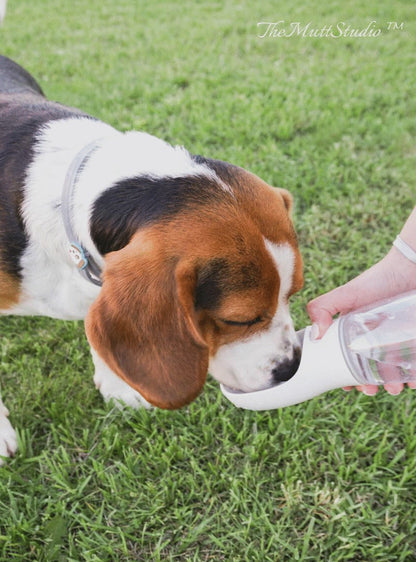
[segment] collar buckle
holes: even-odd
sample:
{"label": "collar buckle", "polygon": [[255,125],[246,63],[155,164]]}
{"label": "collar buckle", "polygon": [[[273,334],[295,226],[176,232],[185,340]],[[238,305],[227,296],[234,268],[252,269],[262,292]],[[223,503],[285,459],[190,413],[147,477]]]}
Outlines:
{"label": "collar buckle", "polygon": [[69,247],[69,254],[72,260],[77,267],[79,269],[83,270],[88,264],[88,260],[82,247],[76,243],[72,243]]}

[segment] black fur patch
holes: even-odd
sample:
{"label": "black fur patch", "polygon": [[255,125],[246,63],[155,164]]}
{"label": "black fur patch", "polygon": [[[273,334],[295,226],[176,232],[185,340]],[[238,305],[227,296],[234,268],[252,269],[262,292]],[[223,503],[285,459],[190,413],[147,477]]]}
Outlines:
{"label": "black fur patch", "polygon": [[21,274],[20,260],[28,242],[21,213],[24,185],[28,168],[33,159],[36,136],[43,126],[49,121],[64,118],[85,115],[77,111],[46,100],[35,80],[21,67],[9,59],[0,55],[0,260],[2,269],[13,276],[20,278]]}
{"label": "black fur patch", "polygon": [[224,296],[231,293],[257,287],[261,281],[261,271],[258,265],[253,262],[249,262],[245,264],[235,263],[231,263],[224,258],[217,257],[213,259],[199,270],[195,296],[195,305],[196,309],[214,310],[219,307]]}
{"label": "black fur patch", "polygon": [[227,280],[229,282],[230,269],[227,260],[220,258],[215,258],[202,268],[198,275],[197,285],[195,295],[195,309],[215,310],[220,304],[227,287]]}
{"label": "black fur patch", "polygon": [[171,177],[157,178],[145,176],[122,180],[104,192],[94,203],[90,229],[92,238],[97,248],[102,255],[119,250],[128,244],[131,238],[139,228],[171,217],[187,208],[193,208],[213,202],[220,196],[224,197],[226,192],[211,179],[203,175],[197,176]]}

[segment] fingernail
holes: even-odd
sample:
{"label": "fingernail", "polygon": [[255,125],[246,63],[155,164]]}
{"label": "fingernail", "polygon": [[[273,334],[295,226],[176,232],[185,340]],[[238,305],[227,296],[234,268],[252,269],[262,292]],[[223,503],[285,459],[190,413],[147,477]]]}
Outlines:
{"label": "fingernail", "polygon": [[319,337],[320,333],[319,325],[315,323],[311,326],[310,337],[312,341],[316,341]]}

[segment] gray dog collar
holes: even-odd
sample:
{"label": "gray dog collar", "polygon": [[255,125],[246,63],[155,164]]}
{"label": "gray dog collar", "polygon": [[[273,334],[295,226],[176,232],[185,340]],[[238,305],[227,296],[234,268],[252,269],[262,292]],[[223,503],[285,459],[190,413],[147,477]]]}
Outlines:
{"label": "gray dog collar", "polygon": [[72,222],[73,193],[79,176],[83,168],[88,160],[99,145],[99,141],[95,140],[85,146],[80,150],[72,161],[68,169],[65,179],[62,195],[62,213],[64,225],[69,244],[68,248],[70,257],[77,267],[81,275],[90,282],[98,286],[102,286],[101,275],[101,269],[90,254],[82,245],[79,239],[75,234]]}

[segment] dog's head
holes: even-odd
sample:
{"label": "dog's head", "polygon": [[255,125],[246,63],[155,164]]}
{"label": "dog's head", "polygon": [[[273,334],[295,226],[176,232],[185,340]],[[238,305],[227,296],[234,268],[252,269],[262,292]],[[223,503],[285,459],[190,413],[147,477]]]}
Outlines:
{"label": "dog's head", "polygon": [[[152,404],[164,408],[177,408],[190,402],[202,390],[208,370],[215,379],[230,387],[246,391],[264,388],[290,377],[299,364],[299,350],[289,310],[288,298],[302,287],[302,263],[290,215],[292,200],[288,191],[271,187],[249,172],[221,162],[198,158],[198,165],[208,169],[210,173],[177,178],[158,179],[136,178],[123,185],[125,191],[109,189],[97,204],[93,218],[96,244],[105,256],[102,290],[89,311],[86,321],[86,332],[91,345],[108,366]],[[126,209],[118,220],[116,210],[122,205]],[[145,182],[152,197],[143,198]],[[112,215],[105,216],[110,206]],[[136,213],[127,212],[134,206]]]}

